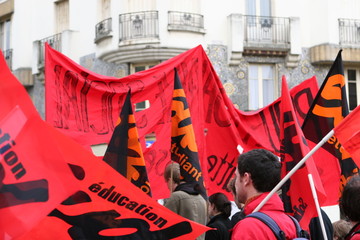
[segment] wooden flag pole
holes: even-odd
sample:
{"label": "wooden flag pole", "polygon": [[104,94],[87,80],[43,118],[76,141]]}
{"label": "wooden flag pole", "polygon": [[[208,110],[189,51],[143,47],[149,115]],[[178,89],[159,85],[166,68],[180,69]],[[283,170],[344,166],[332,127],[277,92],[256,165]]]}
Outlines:
{"label": "wooden flag pole", "polygon": [[322,232],[324,240],[328,240],[327,235],[326,233],[323,219],[319,204],[317,195],[314,183],[312,176],[312,174],[308,174],[309,181],[312,192],[313,197],[315,202],[315,204],[319,219]]}
{"label": "wooden flag pole", "polygon": [[272,195],[278,191],[293,174],[301,167],[310,156],[320,148],[326,142],[334,135],[334,130],[331,130],[316,146],[303,157],[303,159],[296,164],[291,171],[289,171],[287,175],[281,180],[265,198],[260,203],[254,210],[253,212],[256,212],[260,210],[266,202],[270,199]]}

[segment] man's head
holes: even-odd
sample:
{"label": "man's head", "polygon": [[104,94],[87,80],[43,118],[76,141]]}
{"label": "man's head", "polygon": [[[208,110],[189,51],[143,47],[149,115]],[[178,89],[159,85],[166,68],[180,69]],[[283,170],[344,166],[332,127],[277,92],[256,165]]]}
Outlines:
{"label": "man's head", "polygon": [[269,151],[264,149],[255,149],[242,154],[238,157],[238,163],[236,171],[236,184],[235,182],[236,192],[237,196],[240,202],[244,203],[250,198],[261,193],[270,191],[277,185],[280,180],[281,165],[279,161],[278,157]]}
{"label": "man's head", "polygon": [[360,222],[360,176],[353,176],[348,182],[344,188],[343,191],[340,203],[345,215],[353,222]]}
{"label": "man's head", "polygon": [[172,162],[166,166],[164,173],[164,178],[168,186],[168,189],[171,191],[169,192],[173,192],[177,185],[179,185],[180,181],[180,165],[177,163],[176,162]]}

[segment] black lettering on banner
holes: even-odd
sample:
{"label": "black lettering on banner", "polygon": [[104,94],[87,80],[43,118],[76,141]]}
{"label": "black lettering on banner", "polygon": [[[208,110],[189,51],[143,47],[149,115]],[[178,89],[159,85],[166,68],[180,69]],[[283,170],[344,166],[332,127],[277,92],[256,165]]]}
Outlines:
{"label": "black lettering on banner", "polygon": [[75,114],[76,126],[78,131],[82,131],[82,126],[80,116],[80,110],[78,106],[77,94],[76,89],[77,86],[79,81],[78,76],[78,74],[70,71],[66,71],[64,78],[63,86],[64,96],[65,97],[67,101],[64,102],[64,117],[65,119],[69,119],[71,111],[71,107],[73,108],[74,116]]}
{"label": "black lettering on banner", "polygon": [[206,72],[207,76],[206,80],[204,84],[204,88],[203,90],[204,94],[208,95],[208,99],[209,99],[207,106],[206,104],[207,109],[206,113],[207,112],[205,120],[208,124],[212,122],[212,116],[214,117],[215,121],[216,124],[221,127],[228,127],[232,124],[231,123],[229,118],[225,119],[221,119],[221,117],[222,111],[218,111],[222,106],[223,108],[223,101],[222,97],[220,93],[215,91],[217,87],[213,82],[213,76],[210,71]]}
{"label": "black lettering on banner", "polygon": [[89,132],[89,123],[88,116],[87,99],[86,95],[87,95],[91,87],[91,83],[89,79],[87,78],[89,75],[89,73],[82,71],[81,71],[80,75],[82,76],[84,80],[84,84],[81,89],[80,92],[80,99],[81,119],[83,126],[84,132]]}
{"label": "black lettering on banner", "polygon": [[[60,87],[56,87],[55,89],[56,107],[56,113],[57,119],[54,120],[54,127],[68,129],[63,126],[63,120],[62,111],[63,113],[62,104],[62,98],[61,89]],[[57,64],[54,68],[55,76],[55,86],[61,86],[60,75],[62,68],[62,66],[58,65]]]}
{"label": "black lettering on banner", "polygon": [[[211,181],[218,186],[222,186],[222,190],[223,189],[227,191],[227,185],[234,173],[236,168],[235,163],[236,158],[231,159],[233,160],[228,159],[228,154],[226,154],[223,159],[222,157],[218,158],[217,156],[213,155],[207,157],[208,163],[208,167],[209,165],[208,171],[210,178]],[[228,161],[230,160],[231,162]]]}
{"label": "black lettering on banner", "polygon": [[[73,239],[94,239],[105,240],[128,239],[172,239],[192,232],[192,228],[190,223],[185,221],[168,226],[168,221],[153,211],[151,206],[139,203],[124,195],[115,188],[115,186],[105,187],[103,181],[90,185],[88,189],[97,196],[103,200],[99,201],[107,201],[117,205],[144,217],[147,221],[140,218],[118,218],[122,215],[115,210],[92,212],[87,212],[79,215],[71,216],[67,215],[56,209],[52,211],[49,215],[61,219],[72,226],[68,229],[69,236]],[[90,202],[92,201],[90,196],[83,191],[79,191],[61,204],[64,205],[73,205]],[[78,179],[82,180],[85,174],[81,166],[69,165]],[[161,230],[151,231],[149,222],[151,222]],[[111,231],[112,235],[106,233],[106,230],[113,230],[119,229],[115,233]]]}
{"label": "black lettering on banner", "polygon": [[0,208],[4,208],[13,206],[23,204],[34,202],[44,202],[48,200],[48,184],[47,180],[43,179],[40,180],[23,182],[11,184],[4,184],[4,180],[6,175],[5,170],[3,164],[9,167],[12,173],[16,179],[20,179],[26,174],[26,170],[23,166],[15,151],[12,148],[15,144],[10,135],[11,134],[5,133],[3,135],[2,129],[0,129],[0,153],[4,161],[0,165]]}
{"label": "black lettering on banner", "polygon": [[299,221],[301,220],[305,213],[306,209],[308,205],[306,204],[302,198],[299,198],[298,200],[298,204],[293,206],[294,213],[294,217]]}
{"label": "black lettering on banner", "polygon": [[[287,126],[284,130],[284,139],[281,145],[281,151],[282,159],[285,159],[285,154],[288,158],[292,157],[291,161],[286,161],[281,164],[285,164],[286,173],[290,172],[295,165],[301,160],[302,156],[301,144],[307,145],[306,140],[301,138],[302,142],[292,142],[293,137],[297,136],[296,123],[296,119],[293,119],[293,114],[289,111],[284,113],[284,126]],[[295,203],[292,203],[289,195],[289,191],[291,186],[291,181],[290,179],[282,186],[282,197],[284,204],[285,212],[294,213],[294,217],[299,221],[301,220],[305,212],[307,205],[308,204],[304,203],[302,198],[299,199],[300,204],[295,205]],[[297,170],[299,171],[305,167],[305,163]]]}
{"label": "black lettering on banner", "polygon": [[[165,117],[171,110],[171,105],[168,105],[165,97],[164,94],[166,86],[170,84],[165,80],[167,80],[165,71],[164,73],[163,71],[162,78],[157,84],[158,89],[158,93],[155,94],[156,98],[156,99],[160,99],[162,108],[162,111],[163,117],[160,118],[157,124],[163,124],[166,122],[163,120],[167,119]],[[169,122],[171,121],[169,118]],[[167,106],[169,107],[166,107]]]}
{"label": "black lettering on banner", "polygon": [[146,159],[147,164],[147,168],[148,172],[155,171],[156,175],[161,176],[163,176],[164,168],[164,162],[167,160],[168,152],[170,152],[163,149],[151,149],[148,153],[144,154],[144,156]]}
{"label": "black lettering on banner", "polygon": [[[113,100],[114,96],[128,89],[128,86],[125,87],[122,83],[116,82],[110,82],[108,83],[100,81],[93,81],[88,79],[89,73],[82,71],[80,73],[80,77],[78,73],[68,70],[62,76],[63,66],[56,65],[54,68],[55,76],[55,84],[60,87],[55,91],[56,105],[55,114],[58,118],[54,120],[54,126],[58,128],[69,129],[69,120],[71,115],[74,114],[76,127],[78,131],[89,132],[89,129],[99,135],[105,134],[114,129],[113,120]],[[90,123],[88,117],[88,110],[89,106],[88,99],[88,94],[92,88],[102,94],[98,94],[101,98],[101,118],[102,126],[96,126]],[[142,92],[144,86],[143,82],[139,80],[130,85]],[[120,94],[118,104],[122,98]],[[84,82],[82,86],[80,82]],[[78,92],[78,88],[80,88],[80,92]]]}
{"label": "black lettering on banner", "polygon": [[[73,216],[66,215],[56,209],[51,214],[51,216],[56,216],[72,226],[68,231],[69,234],[72,239],[86,239],[109,240],[124,239],[128,240],[149,239],[172,239],[192,232],[192,228],[190,223],[186,221],[180,222],[163,229],[151,231],[149,223],[143,219],[133,218],[118,218],[122,215],[114,210],[95,212],[91,212],[79,215]],[[106,236],[100,234],[104,233],[105,234],[108,229],[119,229],[115,236]],[[149,213],[144,216],[151,221],[155,218],[153,213]]]}
{"label": "black lettering on banner", "polygon": [[[259,127],[264,127],[266,135],[267,135],[268,141],[275,152],[280,152],[280,150],[277,146],[279,141],[280,133],[279,121],[280,117],[280,107],[279,109],[280,102],[277,102],[277,103],[264,110],[264,111],[269,110],[269,114],[267,114],[271,116],[271,119],[267,119],[265,113],[262,111],[258,112],[262,120],[263,125],[259,125]],[[270,132],[269,127],[270,126],[274,126],[275,131],[276,135]]]}
{"label": "black lettering on banner", "polygon": [[[307,114],[307,111],[308,109],[311,105],[314,99],[311,92],[310,88],[305,88],[298,92],[297,92],[293,98],[293,105],[295,110],[300,117],[304,120]],[[307,100],[307,104],[303,104],[305,103],[299,100],[301,97],[305,97]],[[306,111],[302,111],[302,106],[305,106],[303,105],[307,106]]]}

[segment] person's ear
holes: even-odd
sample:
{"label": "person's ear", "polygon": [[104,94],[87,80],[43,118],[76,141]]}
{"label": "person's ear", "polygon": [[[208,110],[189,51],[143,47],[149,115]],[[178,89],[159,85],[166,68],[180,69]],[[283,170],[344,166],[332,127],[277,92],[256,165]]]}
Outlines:
{"label": "person's ear", "polygon": [[250,173],[246,172],[245,172],[243,176],[244,185],[247,185],[251,183],[252,182],[251,175]]}

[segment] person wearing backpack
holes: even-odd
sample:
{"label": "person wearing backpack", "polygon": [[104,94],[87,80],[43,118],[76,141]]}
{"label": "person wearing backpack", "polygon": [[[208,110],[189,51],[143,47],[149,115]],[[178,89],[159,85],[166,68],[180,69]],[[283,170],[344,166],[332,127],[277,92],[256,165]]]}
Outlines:
{"label": "person wearing backpack", "polygon": [[345,215],[349,220],[352,225],[352,228],[349,233],[345,236],[345,240],[360,240],[360,176],[356,175],[349,180],[343,190],[342,195],[340,201],[340,207],[342,208]]}
{"label": "person wearing backpack", "polygon": [[[236,195],[240,203],[244,203],[244,213],[248,216],[238,222],[233,228],[231,240],[257,240],[294,239],[298,237],[297,228],[298,222],[284,212],[283,203],[279,196],[275,194],[267,201],[260,211],[268,216],[268,220],[275,223],[273,228],[268,226],[265,222],[256,217],[248,217],[253,211],[267,195],[280,181],[280,175],[281,165],[277,156],[265,149],[255,149],[244,153],[239,156],[236,171],[236,183],[235,181]],[[282,238],[277,238],[278,230],[282,233]],[[274,233],[272,229],[277,229]]]}

